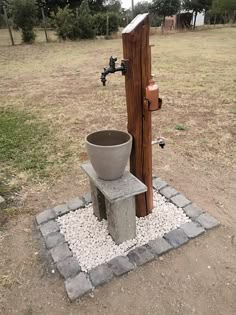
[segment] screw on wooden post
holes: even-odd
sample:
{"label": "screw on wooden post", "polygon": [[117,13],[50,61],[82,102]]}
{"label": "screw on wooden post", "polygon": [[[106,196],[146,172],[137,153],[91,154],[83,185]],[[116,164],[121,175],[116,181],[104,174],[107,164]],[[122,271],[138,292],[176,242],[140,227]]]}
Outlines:
{"label": "screw on wooden post", "polygon": [[152,211],[153,205],[152,170],[152,147],[151,118],[151,113],[145,103],[145,90],[151,77],[151,51],[149,43],[149,21],[148,14],[139,14],[122,32],[124,58],[128,60],[127,65],[127,72],[125,78],[126,97],[128,120],[128,132],[132,134],[134,141],[130,159],[130,171],[148,187],[148,192],[136,196],[136,216],[147,216]]}
{"label": "screw on wooden post", "polygon": [[11,29],[8,19],[7,11],[5,6],[3,4],[3,9],[5,21],[8,28],[9,33],[12,45],[13,46],[15,45]]}

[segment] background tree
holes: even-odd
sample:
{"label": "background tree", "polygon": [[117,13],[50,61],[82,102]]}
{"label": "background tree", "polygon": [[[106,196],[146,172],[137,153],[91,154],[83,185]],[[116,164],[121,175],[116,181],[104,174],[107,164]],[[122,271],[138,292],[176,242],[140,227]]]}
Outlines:
{"label": "background tree", "polygon": [[12,0],[10,3],[11,10],[13,19],[13,21],[17,27],[21,29],[23,42],[28,43],[30,43],[34,42],[36,35],[33,30],[34,25],[35,26],[37,15],[37,8],[36,4],[34,0]]}
{"label": "background tree", "polygon": [[196,20],[197,14],[202,12],[205,11],[209,10],[212,4],[212,0],[183,0],[182,5],[183,9],[187,10],[188,11],[192,11],[193,13],[194,21],[193,26],[195,30],[196,23]]}
{"label": "background tree", "polygon": [[[90,9],[88,0],[83,0],[78,10],[77,11],[75,24],[74,28],[77,33],[76,36],[77,37],[81,39],[86,39],[93,38],[95,37],[95,33],[94,29],[93,20]],[[78,33],[78,37],[77,35]]]}
{"label": "background tree", "polygon": [[69,5],[68,5],[63,8],[58,7],[58,9],[56,13],[52,13],[51,20],[52,18],[52,24],[55,29],[56,29],[56,33],[59,39],[61,40],[65,40],[70,37],[73,33],[74,19],[74,15],[72,10],[70,8],[69,10]]}
{"label": "background tree", "polygon": [[163,23],[162,21],[163,27],[165,23],[165,17],[168,16],[172,16],[176,14],[180,9],[181,5],[180,0],[154,0],[151,9],[151,11],[157,13],[160,17],[161,15]]}
{"label": "background tree", "polygon": [[134,7],[134,16],[145,13],[149,12],[150,24],[154,27],[159,26],[161,25],[162,17],[157,14],[158,13],[153,11],[152,7],[148,1],[141,1],[143,2],[138,2]]}

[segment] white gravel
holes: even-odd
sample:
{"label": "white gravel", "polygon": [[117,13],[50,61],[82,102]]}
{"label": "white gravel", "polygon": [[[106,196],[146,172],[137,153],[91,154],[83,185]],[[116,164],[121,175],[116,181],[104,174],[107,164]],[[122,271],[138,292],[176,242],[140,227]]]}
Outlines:
{"label": "white gravel", "polygon": [[167,202],[166,198],[154,191],[154,208],[151,214],[142,218],[136,218],[136,238],[125,242],[119,245],[116,245],[108,233],[107,223],[106,219],[99,222],[93,214],[92,204],[86,207],[69,213],[56,219],[60,226],[60,231],[65,237],[73,254],[78,260],[83,271],[87,271],[96,266],[108,261],[116,256],[126,254],[130,248],[134,248],[138,246],[146,244],[150,240],[152,240],[162,236],[169,231],[178,227],[182,224],[190,221],[182,209],[177,207],[171,203]]}

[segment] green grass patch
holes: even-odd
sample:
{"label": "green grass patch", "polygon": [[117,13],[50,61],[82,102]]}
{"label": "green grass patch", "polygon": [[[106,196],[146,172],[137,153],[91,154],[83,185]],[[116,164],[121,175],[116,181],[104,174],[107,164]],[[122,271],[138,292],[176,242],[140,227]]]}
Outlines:
{"label": "green grass patch", "polygon": [[185,126],[181,124],[178,124],[175,126],[175,130],[179,130],[182,131],[186,130],[186,126]]}
{"label": "green grass patch", "polygon": [[59,162],[61,163],[67,157],[68,152],[60,154],[60,158],[57,157],[58,149],[56,145],[56,142],[48,127],[45,123],[40,122],[32,115],[28,113],[20,111],[0,110],[0,162],[3,163],[6,169],[14,167],[20,171],[27,171],[32,173],[36,176],[47,176],[52,165]]}

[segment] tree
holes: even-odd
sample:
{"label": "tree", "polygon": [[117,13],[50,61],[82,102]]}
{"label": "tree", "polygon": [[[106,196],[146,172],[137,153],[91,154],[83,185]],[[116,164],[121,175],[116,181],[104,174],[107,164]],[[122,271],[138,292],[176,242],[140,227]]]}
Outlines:
{"label": "tree", "polygon": [[212,4],[212,0],[183,0],[182,5],[183,8],[188,11],[192,11],[193,12],[194,20],[194,28],[195,30],[196,20],[197,14],[203,12],[203,11],[207,11],[211,6]]}
{"label": "tree", "polygon": [[[225,15],[227,14],[229,18],[229,21],[233,21],[236,9],[236,0],[218,0],[217,5],[217,7],[220,11],[225,13]],[[226,21],[225,22],[226,24]]]}
{"label": "tree", "polygon": [[21,29],[22,33],[22,38],[23,42],[27,43],[31,43],[34,42],[36,35],[33,30],[34,25],[35,25],[37,14],[37,9],[36,4],[34,0],[12,0],[10,3],[11,10],[12,12],[13,20],[17,27]]}
{"label": "tree", "polygon": [[65,40],[70,37],[73,33],[74,21],[74,17],[73,12],[70,8],[69,10],[69,5],[68,5],[63,8],[58,7],[58,8],[57,12],[52,14],[52,23],[56,30],[56,33],[59,39]]}
{"label": "tree", "polygon": [[180,0],[154,0],[152,5],[151,10],[152,12],[156,12],[158,15],[163,17],[162,22],[163,20],[163,27],[165,23],[165,17],[168,16],[172,16],[176,14],[180,9],[181,5]]}
{"label": "tree", "polygon": [[78,38],[83,39],[87,39],[94,38],[95,36],[93,21],[90,9],[88,0],[83,0],[79,8],[77,15],[75,24],[75,28],[74,28],[78,35]]}

